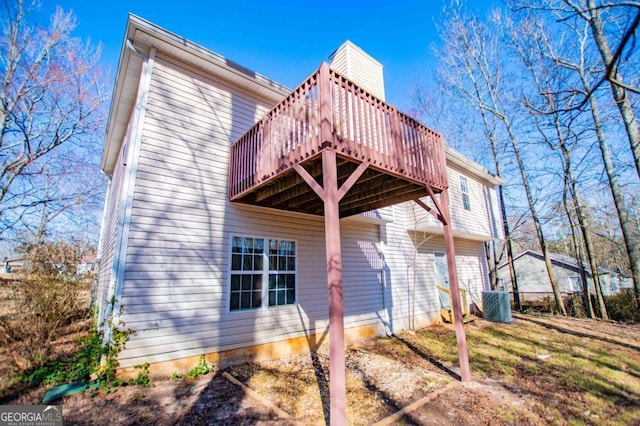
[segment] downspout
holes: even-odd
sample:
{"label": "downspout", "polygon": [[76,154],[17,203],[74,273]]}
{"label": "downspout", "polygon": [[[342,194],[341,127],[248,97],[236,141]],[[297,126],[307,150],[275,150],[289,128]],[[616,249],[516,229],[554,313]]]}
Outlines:
{"label": "downspout", "polygon": [[130,229],[134,190],[139,159],[139,155],[142,139],[142,128],[145,120],[151,76],[153,70],[156,50],[152,46],[148,56],[138,49],[127,38],[125,46],[143,59],[143,63],[136,101],[132,118],[132,125],[129,150],[125,165],[129,167],[125,172],[123,183],[123,199],[117,227],[121,230],[120,237],[116,242],[112,271],[112,281],[111,292],[108,299],[108,305],[106,319],[112,319],[105,329],[104,341],[110,343],[113,329],[119,325],[122,306],[121,299],[123,289],[126,259]]}
{"label": "downspout", "polygon": [[393,329],[393,325],[391,321],[390,308],[388,297],[388,289],[387,274],[388,268],[385,257],[385,250],[386,246],[385,242],[386,238],[386,233],[383,227],[384,225],[378,225],[379,238],[378,251],[380,256],[381,264],[381,274],[382,296],[384,316],[383,319],[385,326],[385,333],[388,337],[392,337],[394,334]]}

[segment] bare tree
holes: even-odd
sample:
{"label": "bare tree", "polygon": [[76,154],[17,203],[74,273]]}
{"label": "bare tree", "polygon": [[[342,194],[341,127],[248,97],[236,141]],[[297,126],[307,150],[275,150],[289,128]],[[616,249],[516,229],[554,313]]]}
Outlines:
{"label": "bare tree", "polygon": [[[464,17],[455,10],[440,32],[445,45],[439,53],[439,58],[443,63],[445,72],[441,74],[444,81],[451,86],[460,87],[460,81],[471,81],[471,90],[463,86],[459,92],[480,111],[484,112],[499,124],[504,132],[518,169],[531,218],[535,228],[539,245],[544,257],[547,272],[559,312],[566,316],[566,311],[559,288],[556,275],[553,269],[547,243],[542,227],[519,140],[514,127],[513,118],[507,105],[509,101],[505,87],[508,83],[504,77],[505,70],[501,65],[504,60],[500,53],[503,46],[498,42],[496,34],[497,28],[490,29],[473,17]],[[487,124],[487,133],[491,134],[493,127]]]}
{"label": "bare tree", "polygon": [[[585,306],[590,317],[593,315],[589,295],[589,291],[583,266],[582,241],[584,241],[592,272],[599,309],[604,319],[608,317],[599,280],[598,271],[588,230],[587,220],[581,200],[578,183],[574,173],[571,152],[582,137],[574,132],[577,111],[565,108],[559,103],[572,103],[572,96],[566,95],[577,90],[568,86],[571,81],[577,65],[569,69],[561,65],[569,62],[568,56],[576,51],[584,54],[584,38],[571,39],[572,33],[564,31],[561,37],[553,37],[557,40],[561,40],[565,51],[570,52],[563,55],[558,54],[548,34],[549,29],[545,26],[544,21],[533,15],[529,15],[524,19],[520,19],[519,26],[508,20],[510,43],[520,55],[524,68],[528,70],[536,90],[525,96],[525,106],[530,110],[541,136],[552,150],[559,151],[562,159],[563,171],[563,203],[572,236],[573,246],[582,280]],[[580,227],[577,232],[572,216],[574,210]],[[577,63],[584,63],[584,57],[579,53]],[[570,198],[571,209],[566,198]],[[538,101],[531,99],[535,95]],[[551,130],[549,135],[547,128]]]}
{"label": "bare tree", "polygon": [[[591,32],[593,41],[601,57],[605,69],[604,78],[609,84],[613,98],[618,109],[625,128],[638,175],[640,178],[640,136],[632,105],[627,92],[635,90],[631,87],[625,84],[619,68],[619,62],[622,57],[622,53],[627,43],[635,33],[640,22],[640,2],[622,2],[618,5],[612,4],[597,5],[595,0],[576,1],[572,0],[561,0],[567,5],[579,16],[587,22]],[[625,30],[619,45],[615,50],[611,48],[601,14],[616,6],[635,9],[635,16]],[[586,94],[592,94],[600,83],[598,81]]]}
{"label": "bare tree", "polygon": [[53,219],[60,219],[64,212],[98,194],[97,185],[69,190],[74,183],[84,180],[76,175],[69,179],[71,170],[86,173],[87,169],[79,170],[77,161],[85,161],[90,157],[79,158],[77,153],[93,149],[102,133],[104,122],[103,104],[106,98],[103,88],[104,75],[97,65],[100,49],[71,36],[77,22],[72,14],[57,7],[47,26],[41,26],[34,22],[37,9],[36,1],[21,0],[13,1],[6,0],[3,4],[0,50],[2,73],[0,80],[0,238],[5,239],[15,236],[19,229],[37,229],[36,234],[42,234]]}

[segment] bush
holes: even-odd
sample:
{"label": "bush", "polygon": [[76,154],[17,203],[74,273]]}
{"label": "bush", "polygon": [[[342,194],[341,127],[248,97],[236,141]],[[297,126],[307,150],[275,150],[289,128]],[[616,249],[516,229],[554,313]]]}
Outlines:
{"label": "bush", "polygon": [[605,303],[610,319],[621,322],[634,323],[640,323],[640,310],[637,304],[634,293],[632,289],[622,289],[618,294],[611,296],[605,296]]}
{"label": "bush", "polygon": [[10,290],[14,304],[14,312],[0,320],[0,341],[4,346],[12,345],[12,359],[20,371],[39,367],[45,363],[51,354],[55,340],[63,334],[63,329],[83,317],[88,315],[88,302],[87,295],[89,290],[86,283],[76,280],[71,280],[63,276],[51,276],[39,274],[33,274],[18,281]]}
{"label": "bush", "polygon": [[25,247],[23,251],[27,267],[22,275],[3,290],[13,303],[0,319],[0,344],[7,346],[11,345],[11,357],[18,370],[23,371],[36,369],[44,365],[53,353],[56,339],[64,335],[67,327],[75,323],[81,318],[89,316],[89,303],[90,280],[77,276],[74,267],[85,253],[66,243],[57,243]]}

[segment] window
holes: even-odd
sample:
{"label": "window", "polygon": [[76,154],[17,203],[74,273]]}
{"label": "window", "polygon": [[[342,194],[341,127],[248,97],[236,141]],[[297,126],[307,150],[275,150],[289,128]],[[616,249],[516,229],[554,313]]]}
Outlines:
{"label": "window", "polygon": [[569,279],[569,291],[572,292],[581,292],[582,290],[582,280],[580,276],[570,276]]}
{"label": "window", "polygon": [[269,240],[269,277],[268,306],[286,305],[295,303],[295,242],[280,240]]}
{"label": "window", "polygon": [[469,211],[471,210],[469,192],[467,178],[464,176],[460,176],[460,185],[462,196],[463,205],[464,209]]}
{"label": "window", "polygon": [[230,289],[230,311],[256,309],[265,306],[273,306],[290,305],[295,303],[296,263],[295,241],[233,236],[232,243]]}

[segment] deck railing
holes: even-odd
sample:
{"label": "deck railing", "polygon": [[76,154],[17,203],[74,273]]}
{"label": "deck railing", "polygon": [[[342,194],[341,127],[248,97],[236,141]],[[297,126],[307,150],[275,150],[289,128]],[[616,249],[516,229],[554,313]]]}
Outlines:
{"label": "deck railing", "polygon": [[319,153],[324,147],[331,146],[341,155],[360,161],[369,161],[371,166],[394,175],[429,185],[439,191],[447,187],[443,142],[440,135],[422,124],[360,88],[355,84],[329,68],[325,62],[321,67],[268,113],[232,146],[229,173],[229,199],[236,198],[296,164]]}

